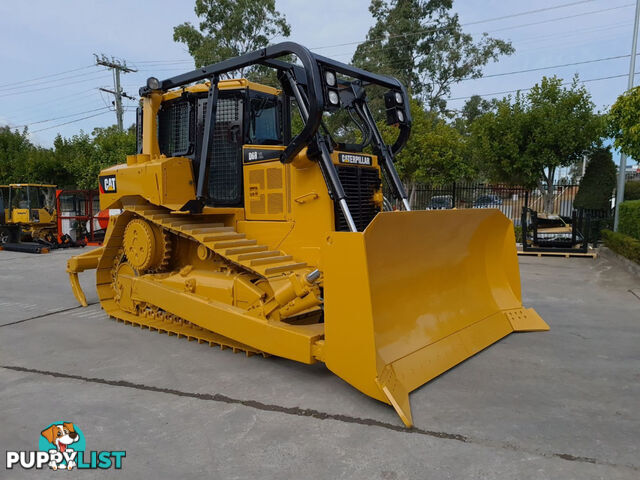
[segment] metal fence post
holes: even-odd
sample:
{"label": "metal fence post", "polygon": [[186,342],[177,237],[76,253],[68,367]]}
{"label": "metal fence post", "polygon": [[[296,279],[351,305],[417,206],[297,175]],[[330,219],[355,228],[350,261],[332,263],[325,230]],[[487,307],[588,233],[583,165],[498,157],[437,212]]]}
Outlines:
{"label": "metal fence post", "polygon": [[456,208],[456,183],[454,180],[452,188],[452,208]]}

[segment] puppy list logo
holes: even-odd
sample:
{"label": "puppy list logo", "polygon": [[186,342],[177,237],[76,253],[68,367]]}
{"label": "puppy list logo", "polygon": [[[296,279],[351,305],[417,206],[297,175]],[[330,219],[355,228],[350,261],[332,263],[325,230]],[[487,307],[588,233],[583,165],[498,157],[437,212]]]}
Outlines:
{"label": "puppy list logo", "polygon": [[74,424],[70,422],[55,422],[42,430],[39,439],[39,451],[6,451],[6,469],[12,469],[17,466],[26,469],[40,469],[48,467],[53,470],[96,469],[122,468],[122,460],[126,455],[126,451],[94,451],[86,452],[85,437],[81,430]]}

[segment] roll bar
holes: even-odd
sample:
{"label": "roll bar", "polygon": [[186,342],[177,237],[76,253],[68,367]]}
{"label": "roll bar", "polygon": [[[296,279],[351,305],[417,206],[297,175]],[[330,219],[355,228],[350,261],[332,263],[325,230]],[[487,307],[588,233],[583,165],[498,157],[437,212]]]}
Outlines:
{"label": "roll bar", "polygon": [[[290,54],[296,55],[303,65],[304,77],[307,85],[310,89],[309,120],[299,134],[291,141],[282,154],[283,161],[291,161],[307,144],[319,128],[324,107],[324,100],[321,79],[318,64],[313,55],[306,47],[293,42],[284,42],[271,46],[214,64],[207,66],[161,81],[158,89],[163,91],[187,85],[191,83],[206,79],[210,80],[223,74],[250,66],[262,64],[267,60]],[[152,91],[147,85],[139,89],[140,96],[148,96]]]}
{"label": "roll bar", "polygon": [[[263,65],[276,69],[284,91],[293,93],[304,112],[305,124],[301,132],[292,139],[281,154],[280,161],[288,164],[306,146],[315,145],[321,156],[319,163],[332,198],[339,203],[351,231],[357,231],[346,203],[346,197],[334,166],[330,159],[330,144],[318,131],[321,125],[325,104],[323,71],[327,68],[356,79],[357,86],[377,85],[401,92],[403,99],[403,108],[406,121],[401,124],[399,136],[391,147],[384,144],[363,96],[358,106],[364,113],[364,117],[374,133],[376,153],[380,154],[385,173],[390,176],[391,183],[397,197],[402,200],[408,211],[409,205],[406,192],[395,170],[393,157],[404,147],[410,134],[411,120],[408,95],[404,86],[396,78],[376,74],[312,53],[305,46],[292,42],[284,42],[210,65],[160,81],[151,77],[139,91],[141,98],[155,91],[166,91],[206,79],[211,80],[205,117],[204,136],[198,163],[198,176],[196,193],[197,201],[201,208],[207,197],[208,152],[212,144],[218,94],[218,83],[220,75],[254,65]],[[277,58],[291,54],[296,56],[302,65],[295,65]],[[192,204],[189,209],[199,208]],[[304,92],[300,90],[299,86],[304,86]]]}

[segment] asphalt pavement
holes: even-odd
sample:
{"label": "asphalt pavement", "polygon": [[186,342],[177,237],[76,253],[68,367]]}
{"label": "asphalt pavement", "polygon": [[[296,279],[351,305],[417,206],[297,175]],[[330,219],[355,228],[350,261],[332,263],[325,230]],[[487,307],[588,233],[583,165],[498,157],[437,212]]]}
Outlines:
{"label": "asphalt pavement", "polygon": [[[523,479],[640,479],[640,280],[604,259],[520,257],[524,303],[535,308],[551,327],[549,332],[512,334],[411,394],[414,430],[406,430],[392,408],[363,395],[318,364],[310,367],[274,357],[246,356],[117,323],[106,316],[98,304],[92,271],[80,275],[90,307],[78,308],[65,273],[66,260],[78,249],[38,255],[0,251],[0,450],[37,450],[41,430],[55,421],[70,421],[81,428],[89,451],[127,451],[120,471],[81,470],[56,474],[71,478],[189,478],[420,479],[504,478]],[[0,468],[0,478],[34,478],[48,473]]]}

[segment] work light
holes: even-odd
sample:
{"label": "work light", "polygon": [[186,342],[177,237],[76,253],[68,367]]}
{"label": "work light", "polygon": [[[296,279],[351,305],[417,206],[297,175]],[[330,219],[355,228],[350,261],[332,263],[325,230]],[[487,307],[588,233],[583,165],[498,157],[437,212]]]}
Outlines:
{"label": "work light", "polygon": [[151,90],[159,90],[161,87],[160,81],[155,77],[149,77],[147,80],[147,87]]}
{"label": "work light", "polygon": [[406,118],[403,92],[395,90],[389,90],[384,96],[386,111],[386,119],[388,125],[406,124]]}
{"label": "work light", "polygon": [[329,111],[333,111],[337,110],[340,106],[340,97],[338,89],[337,76],[335,71],[325,69],[323,72],[323,76],[325,81],[324,86],[325,106],[325,110]]}
{"label": "work light", "polygon": [[337,86],[336,85],[336,77],[334,72],[330,71],[326,71],[325,74],[325,80],[328,86],[333,87]]}

